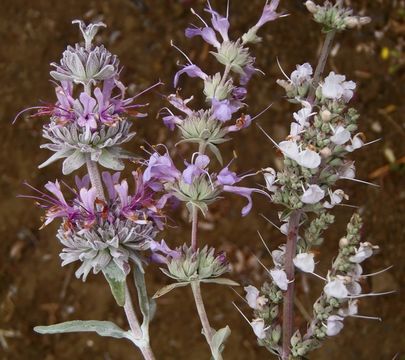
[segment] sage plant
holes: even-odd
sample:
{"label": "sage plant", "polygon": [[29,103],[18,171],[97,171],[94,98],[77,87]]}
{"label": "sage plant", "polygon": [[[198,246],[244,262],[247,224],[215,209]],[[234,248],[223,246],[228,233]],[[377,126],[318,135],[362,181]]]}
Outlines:
{"label": "sage plant", "polygon": [[[166,97],[171,107],[162,108],[163,121],[170,130],[178,129],[181,135],[180,144],[188,143],[197,147],[190,160],[185,162],[185,168],[178,170],[165,147],[152,152],[145,164],[144,180],[157,183],[156,190],[165,192],[161,200],[166,201],[172,198],[184,203],[187,207],[192,225],[190,242],[172,250],[165,242],[156,242],[152,248],[154,259],[163,263],[162,272],[176,281],[157,292],[155,298],[163,295],[177,287],[191,286],[197,310],[212,357],[217,360],[222,359],[224,344],[230,333],[229,325],[215,331],[210,325],[201,294],[200,283],[214,283],[226,285],[238,285],[233,281],[223,277],[230,269],[225,253],[217,253],[215,249],[198,243],[198,221],[199,213],[205,216],[211,204],[220,199],[223,193],[234,193],[245,197],[249,203],[242,209],[242,216],[248,215],[252,207],[252,192],[268,195],[264,190],[239,186],[243,179],[254,174],[239,175],[230,169],[231,162],[224,166],[220,145],[230,139],[230,134],[237,132],[249,126],[256,117],[243,113],[249,80],[258,70],[254,65],[255,60],[248,46],[261,41],[257,34],[258,30],[266,23],[276,19],[282,15],[276,12],[279,1],[273,0],[265,3],[263,12],[257,23],[238,39],[232,40],[229,36],[229,5],[225,16],[221,15],[212,8],[209,2],[205,10],[210,18],[210,24],[193,10],[192,11],[201,25],[193,25],[185,30],[185,34],[188,38],[201,37],[212,49],[211,54],[223,67],[223,71],[212,74],[193,63],[191,59],[172,43],[175,48],[184,56],[186,63],[174,76],[174,85],[176,89],[181,75],[186,74],[192,78],[199,78],[203,83],[203,93],[206,103],[205,107],[195,110],[191,106],[194,94],[185,100],[178,91]],[[213,156],[217,159],[220,165],[220,171],[212,171]]]}
{"label": "sage plant", "polygon": [[[331,72],[324,78],[323,71],[336,33],[368,23],[371,19],[354,15],[352,10],[344,7],[343,1],[338,0],[333,4],[327,0],[322,6],[307,0],[306,6],[316,22],[321,24],[325,40],[315,72],[309,63],[298,65],[291,75],[277,83],[284,88],[288,100],[301,108],[294,113],[288,138],[278,143],[266,134],[284,158],[284,168],[278,172],[271,168],[263,169],[267,189],[271,195],[271,201],[285,208],[277,214],[282,225],[277,228],[286,236],[286,243],[270,252],[275,267],[268,270],[269,277],[260,290],[251,285],[245,287],[247,304],[254,310],[254,318],[250,323],[259,343],[280,359],[287,360],[306,358],[310,352],[319,347],[325,339],[336,335],[343,329],[345,317],[376,318],[358,315],[358,299],[369,296],[383,295],[376,293],[363,293],[360,280],[374,274],[363,274],[362,263],[379,248],[361,239],[362,219],[356,211],[348,223],[346,233],[339,242],[339,250],[325,278],[315,272],[316,258],[314,249],[322,244],[324,231],[334,223],[333,207],[344,205],[349,198],[341,187],[345,181],[365,182],[355,179],[355,164],[350,158],[351,153],[374,142],[366,143],[364,134],[358,131],[359,113],[349,105],[357,85],[342,75]],[[323,282],[323,291],[313,306],[313,317],[305,329],[298,329],[294,323],[294,290],[300,272],[314,275]]]}
{"label": "sage plant", "polygon": [[[37,326],[34,331],[45,334],[92,331],[104,336],[127,339],[140,349],[145,359],[155,359],[149,343],[149,325],[154,309],[154,304],[147,294],[144,276],[144,266],[148,258],[145,251],[150,249],[165,221],[153,184],[147,181],[139,168],[133,172],[132,184],[121,177],[119,172],[103,172],[100,176],[98,164],[110,170],[119,171],[124,169],[124,159],[134,157],[120,146],[132,139],[135,133],[130,131],[131,125],[130,117],[147,116],[137,111],[142,105],[133,104],[136,97],[126,97],[124,84],[119,80],[119,59],[102,46],[95,45],[93,40],[98,30],[106,25],[102,23],[86,25],[81,21],[72,21],[78,24],[84,39],[84,45],[67,46],[59,63],[52,63],[54,70],[50,73],[55,82],[56,103],[37,107],[35,116],[47,116],[50,120],[43,125],[43,137],[50,142],[41,146],[55,153],[39,167],[41,168],[64,158],[62,172],[67,175],[84,166],[88,169],[84,178],[76,177],[76,187],[69,186],[65,181],[48,182],[43,192],[30,186],[34,193],[25,197],[34,198],[45,211],[44,226],[57,219],[61,224],[56,236],[63,248],[60,254],[62,266],[77,262],[76,277],[86,280],[90,272],[94,274],[103,273],[118,305],[123,307],[130,327],[126,332],[110,321],[72,321],[49,326]],[[140,324],[135,312],[127,282],[130,274],[133,275],[139,305],[143,318]]]}

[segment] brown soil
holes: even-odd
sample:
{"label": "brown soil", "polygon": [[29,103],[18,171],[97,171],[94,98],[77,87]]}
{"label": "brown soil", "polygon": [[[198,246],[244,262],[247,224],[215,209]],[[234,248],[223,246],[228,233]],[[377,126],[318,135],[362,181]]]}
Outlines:
{"label": "brown soil", "polygon": [[[39,336],[32,331],[33,326],[75,319],[109,319],[125,327],[123,313],[115,304],[102,277],[91,276],[85,285],[72,276],[73,268],[61,268],[58,254],[60,247],[54,237],[55,226],[38,232],[40,211],[30,202],[16,199],[16,195],[25,191],[22,185],[23,179],[40,188],[48,179],[60,178],[60,163],[38,172],[37,165],[50,154],[38,149],[41,142],[41,120],[20,119],[16,125],[10,126],[14,115],[23,108],[37,104],[39,100],[53,101],[52,86],[49,82],[49,62],[59,60],[63,47],[78,40],[78,30],[69,24],[73,18],[102,19],[109,25],[100,38],[113,53],[118,54],[124,67],[123,81],[136,91],[161,78],[167,85],[160,94],[169,93],[178,55],[168,44],[171,38],[183,49],[189,49],[193,59],[208,66],[212,63],[205,47],[201,52],[201,42],[184,39],[183,30],[192,20],[189,5],[201,10],[203,2],[144,0],[68,0],[60,1],[38,0],[2,0],[0,12],[0,73],[2,86],[0,90],[1,145],[0,174],[0,358],[6,360],[139,359],[137,351],[124,341],[106,339],[91,335]],[[404,156],[405,131],[403,118],[404,74],[403,48],[405,31],[403,2],[395,0],[352,0],[354,7],[373,17],[373,23],[362,30],[340,35],[337,40],[339,47],[329,63],[329,67],[347,75],[360,85],[354,104],[362,113],[361,128],[370,140],[381,137],[383,141],[358,152],[355,157],[360,177],[367,180],[372,172],[388,164],[387,154],[391,152],[398,159]],[[366,264],[367,272],[394,265],[392,271],[371,279],[367,286],[370,291],[399,290],[397,295],[362,300],[361,313],[383,317],[383,322],[348,320],[342,334],[324,344],[323,348],[312,355],[310,359],[391,359],[404,349],[404,303],[400,290],[404,285],[404,224],[405,196],[403,167],[391,163],[374,181],[380,185],[380,189],[349,183],[344,185],[351,196],[351,203],[361,205],[366,224],[365,239],[381,246],[381,253]],[[278,139],[285,136],[293,107],[287,104],[274,82],[281,75],[276,64],[276,56],[288,72],[297,64],[307,61],[314,63],[321,40],[317,25],[310,21],[300,1],[288,0],[281,5],[292,15],[265,27],[263,44],[256,47],[257,63],[268,75],[254,78],[250,91],[251,112],[256,113],[273,101],[273,107],[259,122]],[[251,256],[252,252],[267,258],[256,234],[258,228],[273,246],[282,238],[258,215],[262,212],[275,219],[275,209],[262,198],[255,198],[256,207],[248,217],[241,219],[239,211],[243,201],[230,196],[213,209],[210,221],[200,232],[200,241],[227,249],[235,265],[233,278],[244,284],[250,281],[259,286],[265,276]],[[158,300],[158,310],[151,329],[153,345],[158,359],[207,359],[208,355],[189,290],[181,288]],[[212,325],[217,328],[229,324],[233,330],[224,354],[227,360],[272,358],[265,350],[257,347],[250,328],[233,308],[231,300],[239,300],[231,290],[208,284],[203,291]],[[224,147],[229,160],[233,146],[239,155],[237,162],[238,171],[274,165],[276,154],[256,127],[252,126]],[[173,145],[175,139],[154,116],[165,101],[156,93],[151,97],[150,118],[136,123],[139,139],[145,138],[151,143],[165,142]],[[240,32],[257,19],[265,0],[232,1],[233,32]],[[350,208],[342,208],[336,212],[340,220],[328,234],[327,240],[321,249],[324,271],[337,248],[337,242],[351,213]],[[164,235],[171,245],[188,241],[189,232],[186,220],[179,214],[176,227]],[[153,265],[148,270],[148,285],[151,294],[168,281]],[[299,289],[299,296],[305,308],[310,309],[312,298]],[[316,294],[320,286],[310,281],[311,294]],[[130,150],[139,151],[140,140],[131,143]],[[191,90],[195,82],[187,80],[184,92]]]}

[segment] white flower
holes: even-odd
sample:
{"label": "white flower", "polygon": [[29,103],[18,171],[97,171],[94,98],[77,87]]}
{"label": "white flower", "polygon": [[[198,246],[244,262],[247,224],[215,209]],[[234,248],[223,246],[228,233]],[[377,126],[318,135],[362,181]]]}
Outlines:
{"label": "white flower", "polygon": [[353,91],[356,87],[356,84],[352,81],[346,81],[346,76],[342,75],[335,74],[334,72],[330,72],[330,74],[326,77],[322,86],[322,93],[323,97],[334,100],[339,100],[343,99],[345,102],[349,102],[353,96]]}
{"label": "white flower", "polygon": [[373,255],[373,247],[370,243],[366,242],[364,243],[360,243],[360,245],[358,249],[356,249],[356,251],[355,255],[351,256],[348,260],[354,263],[360,263],[362,262]]}
{"label": "white flower", "polygon": [[357,315],[358,311],[358,300],[349,300],[348,303],[348,307],[344,309],[343,308],[339,309],[338,313],[339,315],[344,317]]}
{"label": "white flower", "polygon": [[341,145],[345,143],[350,140],[351,136],[350,132],[347,130],[342,126],[338,126],[334,131],[334,134],[330,139],[333,143],[337,145]]}
{"label": "white flower", "polygon": [[338,334],[343,328],[344,327],[343,322],[343,317],[336,315],[332,315],[328,317],[327,322],[327,329],[326,334],[329,336],[334,336]]}
{"label": "white flower", "polygon": [[317,203],[324,198],[325,194],[324,190],[323,190],[317,185],[309,185],[308,187],[300,198],[301,201],[306,204],[315,204]]}
{"label": "white flower", "polygon": [[296,142],[292,140],[287,141],[283,141],[279,143],[279,147],[283,154],[289,158],[295,161],[301,166],[311,169],[317,168],[321,162],[321,157],[317,152],[307,149],[301,152]]}
{"label": "white flower", "polygon": [[313,273],[315,268],[314,255],[313,253],[300,253],[302,254],[297,254],[295,258],[293,260],[294,265],[299,269],[304,272],[311,273]]}
{"label": "white flower", "polygon": [[325,294],[329,297],[333,297],[338,299],[342,299],[346,298],[349,294],[348,290],[344,284],[343,280],[339,279],[335,279],[331,281],[330,281],[325,285],[324,290]]}
{"label": "white flower", "polygon": [[274,186],[274,183],[276,179],[276,172],[273,168],[269,167],[264,169],[263,170],[263,175],[266,183],[266,187],[269,191],[274,192],[277,188],[278,187]]}
{"label": "white flower", "polygon": [[340,168],[339,170],[339,174],[342,178],[343,177],[350,179],[354,179],[355,177],[355,168],[354,163],[349,163]]}
{"label": "white flower", "polygon": [[351,152],[352,152],[362,147],[363,147],[364,143],[361,138],[360,136],[362,135],[358,134],[351,139],[351,144],[346,146],[345,149],[346,151]]}
{"label": "white flower", "polygon": [[303,65],[298,65],[296,66],[296,70],[291,73],[291,80],[292,84],[296,86],[300,86],[305,82],[310,81],[312,76],[313,72],[312,66],[308,63],[304,63]]}
{"label": "white flower", "polygon": [[330,203],[329,201],[325,201],[323,204],[323,207],[330,209],[334,207],[336,205],[341,203],[344,198],[348,198],[342,189],[338,189],[333,192],[332,194],[329,189]]}
{"label": "white flower", "polygon": [[280,267],[284,265],[286,248],[285,245],[282,245],[278,248],[280,249],[273,250],[271,253],[272,259],[275,266],[280,266]]}
{"label": "white flower", "polygon": [[270,269],[270,274],[274,282],[281,290],[286,291],[288,287],[288,281],[286,273],[283,270],[279,269],[272,269],[271,271]]}
{"label": "white flower", "polygon": [[266,337],[265,324],[263,319],[254,319],[250,324],[254,332],[258,339],[263,339]]}
{"label": "white flower", "polygon": [[246,292],[246,299],[250,308],[255,309],[262,309],[265,304],[266,304],[268,300],[263,296],[259,296],[260,294],[259,290],[255,287],[250,285],[244,288]]}

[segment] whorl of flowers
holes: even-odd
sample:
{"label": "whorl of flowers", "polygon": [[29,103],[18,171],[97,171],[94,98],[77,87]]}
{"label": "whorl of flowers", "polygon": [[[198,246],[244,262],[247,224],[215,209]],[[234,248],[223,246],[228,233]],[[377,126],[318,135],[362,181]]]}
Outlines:
{"label": "whorl of flowers", "polygon": [[85,42],[85,47],[77,43],[74,47],[70,46],[65,51],[60,62],[51,64],[55,69],[50,73],[56,82],[55,90],[57,102],[53,104],[36,107],[38,113],[34,116],[47,116],[51,120],[43,126],[43,137],[51,142],[41,146],[54,152],[50,158],[38,167],[42,168],[60,159],[65,159],[63,163],[63,174],[68,174],[81,167],[88,161],[94,161],[107,168],[120,171],[125,167],[121,160],[133,156],[121,148],[121,145],[131,140],[136,133],[130,131],[131,125],[128,117],[143,117],[147,114],[140,113],[137,109],[145,105],[132,104],[138,95],[127,99],[125,85],[119,81],[119,62],[116,55],[112,55],[102,46],[93,45],[93,40],[99,28],[106,26],[102,23],[86,25],[81,21],[72,21],[78,23]]}
{"label": "whorl of flowers", "polygon": [[83,262],[76,273],[76,277],[82,277],[84,281],[92,268],[94,273],[104,270],[113,260],[123,273],[128,274],[130,270],[129,259],[141,264],[142,258],[141,251],[149,249],[159,229],[163,229],[164,217],[162,212],[158,206],[154,191],[143,180],[141,172],[134,172],[135,190],[130,192],[127,180],[120,180],[120,173],[111,174],[105,171],[102,176],[108,195],[105,201],[98,198],[96,189],[90,186],[89,176],[80,179],[76,177],[76,190],[67,186],[68,198],[64,194],[59,181],[49,182],[45,185],[47,193],[31,188],[37,193],[32,197],[38,200],[39,206],[45,210],[44,227],[58,218],[62,223],[57,236],[64,247],[60,255],[63,265],[76,261]]}
{"label": "whorl of flowers", "polygon": [[208,211],[208,206],[218,199],[223,192],[235,193],[244,197],[248,200],[248,204],[242,209],[242,216],[248,215],[252,207],[252,192],[258,192],[267,195],[267,193],[259,189],[235,186],[239,182],[245,178],[256,174],[248,174],[243,176],[239,176],[234,172],[229,169],[229,165],[225,167],[218,173],[210,173],[208,168],[210,163],[210,158],[206,155],[195,153],[192,158],[191,163],[185,162],[185,169],[182,171],[178,170],[168,152],[166,152],[162,155],[155,151],[145,163],[146,167],[143,176],[145,182],[150,182],[152,187],[156,190],[161,190],[165,192],[160,201],[160,206],[164,206],[165,202],[172,197],[186,203],[188,209],[192,214],[192,207],[196,206],[205,216]]}
{"label": "whorl of flowers", "polygon": [[185,74],[193,78],[197,77],[204,81],[204,95],[208,109],[192,110],[189,105],[193,98],[182,99],[178,92],[168,96],[168,101],[181,114],[176,114],[168,108],[162,109],[164,116],[162,121],[172,130],[179,127],[182,137],[182,142],[198,143],[201,149],[208,147],[222,162],[222,158],[217,146],[228,140],[226,135],[231,132],[235,132],[248,127],[255,118],[250,115],[242,113],[238,114],[246,105],[244,101],[247,95],[247,85],[253,75],[261,70],[254,67],[255,59],[250,53],[248,45],[261,41],[256,32],[266,23],[274,20],[283,15],[276,12],[280,0],[273,0],[269,3],[266,3],[261,18],[252,28],[241,37],[235,40],[231,40],[228,33],[230,25],[228,17],[229,13],[228,8],[226,18],[213,10],[209,2],[205,11],[211,16],[210,25],[200,16],[193,11],[202,27],[194,25],[186,29],[185,34],[189,39],[200,35],[206,43],[213,47],[213,51],[209,52],[225,67],[223,73],[208,74],[195,64],[182,52],[188,62],[176,74],[174,78],[174,87],[177,87],[181,75]]}

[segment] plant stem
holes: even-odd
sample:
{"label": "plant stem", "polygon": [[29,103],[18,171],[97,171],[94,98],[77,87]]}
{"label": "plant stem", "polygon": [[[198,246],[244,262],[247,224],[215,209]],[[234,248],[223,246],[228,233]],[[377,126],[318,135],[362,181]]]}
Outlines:
{"label": "plant stem", "polygon": [[138,346],[145,360],[155,360],[155,358],[149,343],[149,340],[147,336],[145,337],[142,330],[134,309],[132,302],[130,293],[127,284],[126,287],[126,293],[124,309],[130,328],[136,340],[140,339],[141,340],[145,340],[145,344],[142,346]]}
{"label": "plant stem", "polygon": [[[294,288],[295,290],[294,278],[295,270],[293,260],[296,255],[296,252],[298,233],[301,214],[299,210],[296,210],[291,213],[289,220],[289,228],[287,238],[285,261],[285,271],[289,282],[287,290],[283,296],[283,327],[282,331],[283,335],[282,354],[282,360],[288,360],[290,357],[290,350],[291,340],[294,330]],[[326,35],[322,49],[315,72],[312,85],[307,100],[311,103],[315,101],[316,90],[326,65],[327,60],[331,50],[336,31],[330,31]]]}
{"label": "plant stem", "polygon": [[[200,282],[198,281],[192,281],[191,286],[196,306],[197,310],[203,329],[203,333],[212,352],[212,329],[210,325],[204,305],[201,293]],[[215,360],[219,360],[221,358],[215,357]]]}
{"label": "plant stem", "polygon": [[96,162],[91,160],[91,158],[90,154],[86,154],[86,161],[87,169],[90,179],[92,186],[96,188],[97,192],[97,195],[99,199],[105,201],[104,189],[103,188],[101,177],[99,172],[98,167]]}
{"label": "plant stem", "polygon": [[198,220],[198,208],[194,205],[193,204],[192,211],[192,222],[191,241],[191,246],[194,252],[195,251],[196,251],[198,247],[197,240]]}
{"label": "plant stem", "polygon": [[314,76],[313,81],[313,85],[310,89],[308,99],[308,100],[312,104],[315,98],[316,89],[320,81],[321,76],[324,71],[329,54],[332,48],[333,42],[336,32],[337,31],[333,30],[328,32],[325,38],[324,42],[318,63]]}
{"label": "plant stem", "polygon": [[283,322],[282,335],[283,333],[282,356],[282,360],[288,360],[290,355],[290,341],[293,334],[294,322],[294,288],[295,290],[294,276],[295,272],[293,260],[296,255],[296,251],[298,234],[299,225],[301,214],[297,209],[291,213],[288,224],[289,228],[287,238],[285,261],[285,271],[289,282],[288,287],[283,296]]}

